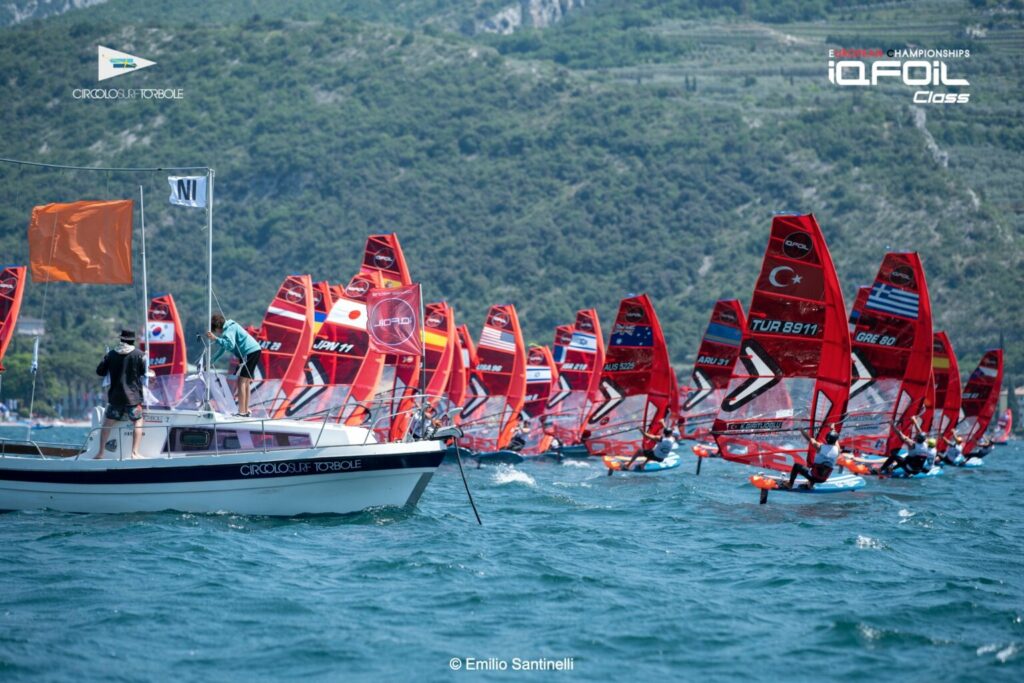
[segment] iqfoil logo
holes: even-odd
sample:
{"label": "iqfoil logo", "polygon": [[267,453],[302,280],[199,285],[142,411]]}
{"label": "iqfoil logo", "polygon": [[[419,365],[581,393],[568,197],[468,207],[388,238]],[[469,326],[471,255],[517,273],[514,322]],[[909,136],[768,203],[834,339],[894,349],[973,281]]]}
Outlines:
{"label": "iqfoil logo", "polygon": [[830,83],[839,87],[873,87],[886,83],[899,83],[916,89],[912,97],[914,104],[967,104],[970,100],[970,93],[944,90],[937,88],[967,88],[970,84],[968,80],[957,76],[957,71],[945,60],[970,58],[970,50],[928,50],[890,49],[885,51],[878,49],[829,49],[828,76]]}
{"label": "iqfoil logo", "polygon": [[98,54],[97,63],[98,74],[97,79],[101,81],[116,77],[121,75],[153,66],[155,62],[133,55],[102,46],[98,46],[97,50]]}

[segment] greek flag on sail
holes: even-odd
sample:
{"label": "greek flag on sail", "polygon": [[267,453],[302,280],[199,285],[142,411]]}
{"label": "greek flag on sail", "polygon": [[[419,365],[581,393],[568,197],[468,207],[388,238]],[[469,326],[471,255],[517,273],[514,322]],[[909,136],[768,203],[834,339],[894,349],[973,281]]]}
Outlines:
{"label": "greek flag on sail", "polygon": [[866,308],[877,311],[914,319],[917,319],[919,310],[919,294],[889,286],[883,283],[877,282],[872,288],[866,304]]}

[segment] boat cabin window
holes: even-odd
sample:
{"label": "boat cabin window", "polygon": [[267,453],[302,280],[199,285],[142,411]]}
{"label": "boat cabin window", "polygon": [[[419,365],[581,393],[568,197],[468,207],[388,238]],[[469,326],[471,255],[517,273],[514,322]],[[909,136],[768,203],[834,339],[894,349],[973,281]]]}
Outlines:
{"label": "boat cabin window", "polygon": [[[311,435],[269,431],[265,432],[259,430],[195,427],[176,427],[169,430],[168,448],[171,453],[203,453],[242,450],[255,450],[312,447]],[[216,445],[214,445],[214,434],[216,434]]]}

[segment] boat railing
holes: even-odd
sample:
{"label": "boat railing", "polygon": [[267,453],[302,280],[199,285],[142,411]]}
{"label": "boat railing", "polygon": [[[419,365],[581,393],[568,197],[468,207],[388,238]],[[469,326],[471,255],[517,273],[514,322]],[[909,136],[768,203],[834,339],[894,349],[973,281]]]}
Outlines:
{"label": "boat railing", "polygon": [[[424,410],[427,405],[436,405],[445,399],[445,396],[425,394],[414,394],[400,397],[390,396],[383,398],[376,398],[369,402],[370,415],[374,412],[372,406],[376,404],[385,405],[393,404],[396,399],[402,402],[415,401],[416,405],[410,408],[381,415],[374,420],[364,439],[365,446],[370,436],[376,434],[378,427],[386,420],[388,425],[401,415],[414,415]],[[407,434],[404,440],[409,439]]]}
{"label": "boat railing", "polygon": [[[319,448],[327,427],[338,422],[337,411],[331,408],[314,415],[306,415],[300,420],[284,417],[265,417],[237,418],[223,423],[215,419],[190,423],[144,424],[144,431],[158,429],[163,432],[161,454],[163,458],[179,457],[185,453],[192,455],[207,455],[236,454],[242,452],[275,452]],[[172,448],[171,429],[187,429],[210,430],[210,450],[182,451]],[[50,444],[40,447],[33,442],[22,442],[26,448],[33,448],[37,456],[46,459],[59,456],[48,456],[46,450],[64,449],[75,452],[60,456],[81,458],[88,450],[94,439],[98,441],[103,426],[96,426],[88,430],[83,445]],[[385,420],[391,420],[403,414],[413,414],[422,410],[422,400],[441,399],[433,395],[418,394],[403,397],[403,400],[414,400],[420,405],[378,417],[371,427],[352,427],[364,430],[365,434],[362,441],[348,444],[337,444],[338,448],[365,446],[370,444],[376,428]],[[259,441],[259,446],[227,449],[221,447],[220,432],[236,432],[241,429],[249,431]],[[306,433],[310,438],[309,443],[290,445],[271,444],[271,438],[283,435],[298,435],[293,431],[296,423],[319,424],[319,429],[314,435],[312,430]],[[131,439],[119,438],[117,460],[124,460],[130,456]],[[130,433],[133,428],[130,424],[118,423],[110,427],[111,432]],[[3,439],[0,443],[0,457],[4,457],[6,444],[15,442]],[[362,406],[371,412],[374,403],[388,403],[386,398]],[[292,430],[279,431],[282,424],[288,425]],[[100,452],[106,447],[101,443],[97,445]],[[246,427],[257,425],[259,429]],[[23,451],[18,455],[28,454]]]}

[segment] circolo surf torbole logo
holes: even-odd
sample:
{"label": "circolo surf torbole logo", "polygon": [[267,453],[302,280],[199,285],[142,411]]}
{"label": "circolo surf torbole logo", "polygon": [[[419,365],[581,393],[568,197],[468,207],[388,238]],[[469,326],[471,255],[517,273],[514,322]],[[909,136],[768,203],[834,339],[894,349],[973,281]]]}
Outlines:
{"label": "circolo surf torbole logo", "polygon": [[[182,88],[76,88],[72,90],[72,98],[82,100],[180,100],[185,96]],[[155,65],[156,62],[134,55],[100,45],[97,49],[97,81],[103,81],[142,70]]]}
{"label": "circolo surf torbole logo", "polygon": [[950,61],[970,59],[970,49],[932,49],[906,48],[885,50],[877,49],[829,49],[828,76],[830,83],[839,87],[874,87],[888,83],[900,84],[913,89],[912,101],[916,104],[967,104],[970,100],[970,93],[963,91],[971,84],[963,75],[963,69]]}

